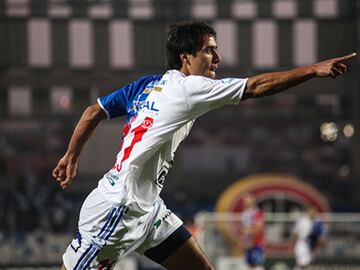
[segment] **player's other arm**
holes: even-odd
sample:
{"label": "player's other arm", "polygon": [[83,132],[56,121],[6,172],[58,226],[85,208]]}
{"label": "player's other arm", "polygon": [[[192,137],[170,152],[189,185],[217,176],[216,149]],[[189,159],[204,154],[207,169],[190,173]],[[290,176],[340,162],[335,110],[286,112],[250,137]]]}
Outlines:
{"label": "player's other arm", "polygon": [[68,146],[67,150],[65,154],[59,161],[57,165],[53,171],[53,176],[59,183],[62,189],[64,189],[71,183],[73,179],[76,175],[77,171],[78,160],[82,149],[84,145],[87,141],[92,133],[95,129],[99,122],[107,117],[105,112],[97,103],[88,107],[83,113],[73,133]]}
{"label": "player's other arm", "polygon": [[242,99],[243,100],[250,98],[255,98],[270,95],[281,92],[289,88],[316,77],[321,78],[330,77],[334,78],[345,73],[347,69],[345,62],[356,57],[356,52],[348,55],[331,59],[314,64],[293,69],[288,71],[267,73],[257,75],[249,78]]}

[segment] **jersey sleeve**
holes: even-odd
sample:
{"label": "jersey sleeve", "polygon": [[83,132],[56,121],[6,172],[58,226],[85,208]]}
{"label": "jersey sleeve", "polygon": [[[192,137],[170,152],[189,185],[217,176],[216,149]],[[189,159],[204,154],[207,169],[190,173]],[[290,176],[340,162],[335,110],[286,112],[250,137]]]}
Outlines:
{"label": "jersey sleeve", "polygon": [[139,79],[139,80],[135,81],[130,84],[119,89],[105,96],[98,98],[97,101],[100,106],[105,112],[107,115],[108,119],[110,119],[121,116],[126,115],[128,106],[131,106],[136,96],[144,90],[148,84],[161,78],[161,76],[157,75],[149,75],[151,76],[146,76]]}
{"label": "jersey sleeve", "polygon": [[217,80],[212,79],[200,76],[189,76],[184,79],[183,86],[184,92],[191,114],[196,117],[201,115],[211,110],[219,108],[225,105],[232,104],[238,104],[241,99],[247,83],[247,78],[243,79],[239,78],[228,78]]}
{"label": "jersey sleeve", "polygon": [[129,100],[128,96],[132,89],[132,85],[128,85],[113,92],[108,95],[104,96],[98,98],[97,101],[100,106],[105,112],[107,115],[108,119],[111,119],[115,117],[121,116],[126,114],[127,110],[127,105]]}

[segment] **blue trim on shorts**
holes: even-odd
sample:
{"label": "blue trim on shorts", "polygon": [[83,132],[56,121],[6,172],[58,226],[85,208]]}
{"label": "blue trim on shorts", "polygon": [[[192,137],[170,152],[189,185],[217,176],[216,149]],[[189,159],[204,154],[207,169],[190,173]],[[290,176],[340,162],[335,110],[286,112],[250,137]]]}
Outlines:
{"label": "blue trim on shorts", "polygon": [[[92,245],[90,245],[86,252],[82,255],[86,255],[83,259],[83,262],[79,264],[79,267],[81,268],[76,268],[76,267],[73,269],[86,269],[86,267],[90,264],[91,260],[90,260],[92,256],[93,253],[96,252],[96,247]],[[86,264],[84,267],[84,263],[86,263]],[[87,254],[86,253],[87,252]]]}
{"label": "blue trim on shorts", "polygon": [[[108,239],[112,235],[116,228],[121,218],[127,211],[128,207],[123,206],[116,208],[112,208],[110,212],[104,225],[98,234],[97,237],[100,241],[104,241]],[[101,244],[95,242],[95,240],[82,255],[79,259],[74,268],[74,270],[80,270],[87,269],[92,261],[94,260],[102,248]]]}
{"label": "blue trim on shorts", "polygon": [[94,254],[92,255],[91,255],[86,264],[82,269],[87,269],[92,261],[94,260],[100,251],[100,249],[96,249],[95,247],[95,252],[91,252]]}
{"label": "blue trim on shorts", "polygon": [[[118,214],[120,215],[115,215],[115,218],[113,227],[109,230],[107,234],[102,237],[106,240],[112,235],[116,228],[121,218],[126,211],[126,209],[122,209],[120,213]],[[99,237],[101,237],[100,234]]]}
{"label": "blue trim on shorts", "polygon": [[102,228],[99,234],[97,235],[101,235],[103,232],[108,226],[109,222],[110,222],[112,217],[114,213],[117,209],[118,208],[112,208],[108,216],[108,218],[105,224]]}

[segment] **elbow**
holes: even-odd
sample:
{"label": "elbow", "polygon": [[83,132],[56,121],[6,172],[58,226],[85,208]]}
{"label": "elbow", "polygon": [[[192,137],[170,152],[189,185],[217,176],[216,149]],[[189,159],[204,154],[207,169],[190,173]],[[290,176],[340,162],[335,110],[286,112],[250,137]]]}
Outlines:
{"label": "elbow", "polygon": [[244,99],[249,98],[258,98],[270,95],[279,91],[281,91],[281,88],[274,83],[274,80],[269,80],[268,77],[270,75],[262,74],[264,75],[260,75],[253,77],[249,78],[247,84],[244,95],[246,95]]}
{"label": "elbow", "polygon": [[262,89],[259,89],[261,88],[254,85],[247,85],[247,87],[245,88],[242,100],[245,100],[251,98],[257,98],[261,97]]}
{"label": "elbow", "polygon": [[99,122],[107,117],[106,114],[101,107],[97,104],[93,104],[93,105],[88,106],[85,110],[83,114],[87,119],[97,121]]}
{"label": "elbow", "polygon": [[244,91],[243,97],[242,100],[245,100],[251,98],[260,98],[265,90],[266,92],[265,85],[260,83],[259,79],[255,76],[248,79],[246,87]]}
{"label": "elbow", "polygon": [[250,98],[259,98],[267,96],[283,91],[283,89],[281,88],[275,88],[269,85],[263,84],[261,85],[254,85],[246,88],[245,92],[244,93],[244,100]]}

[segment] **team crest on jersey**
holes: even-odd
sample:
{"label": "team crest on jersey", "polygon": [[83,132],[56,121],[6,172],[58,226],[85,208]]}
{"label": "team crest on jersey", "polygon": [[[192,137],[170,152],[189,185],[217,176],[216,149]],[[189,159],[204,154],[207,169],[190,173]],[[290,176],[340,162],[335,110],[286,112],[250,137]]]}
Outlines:
{"label": "team crest on jersey", "polygon": [[147,117],[143,120],[142,125],[142,127],[145,129],[151,128],[153,124],[153,119],[148,117]]}

